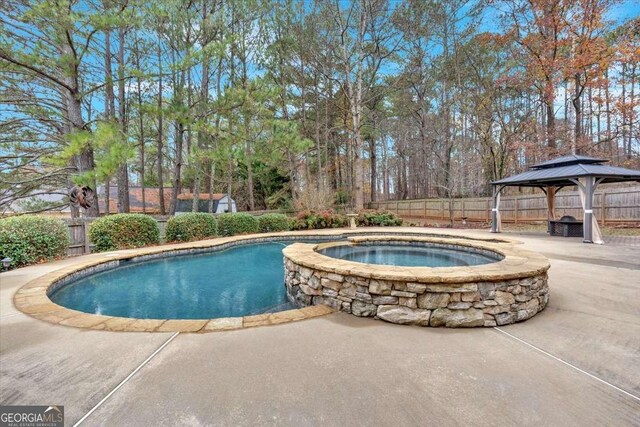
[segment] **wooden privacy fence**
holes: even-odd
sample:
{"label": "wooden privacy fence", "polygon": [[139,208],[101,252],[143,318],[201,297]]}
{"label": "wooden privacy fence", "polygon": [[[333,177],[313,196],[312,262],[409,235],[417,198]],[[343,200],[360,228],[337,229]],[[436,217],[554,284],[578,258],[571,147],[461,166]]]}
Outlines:
{"label": "wooden privacy fence", "polygon": [[[405,217],[448,220],[450,204],[452,202],[454,220],[465,218],[470,221],[490,222],[491,218],[492,198],[484,198],[441,199],[390,200],[370,203],[369,208],[391,211]],[[594,213],[600,224],[624,222],[640,222],[640,187],[627,187],[616,189],[608,189],[597,191],[594,196]],[[546,196],[540,190],[540,194],[508,196],[501,196],[500,207],[501,218],[503,222],[530,222],[547,220],[547,205]],[[556,217],[570,215],[580,219],[584,215],[578,191],[561,191],[556,194]]]}
{"label": "wooden privacy fence", "polygon": [[[91,253],[91,249],[92,245],[89,238],[89,224],[95,220],[95,218],[79,218],[75,219],[68,219],[64,220],[69,229],[70,243],[68,250],[68,256],[76,256]],[[164,242],[166,224],[169,217],[156,217],[160,231],[160,240]]]}

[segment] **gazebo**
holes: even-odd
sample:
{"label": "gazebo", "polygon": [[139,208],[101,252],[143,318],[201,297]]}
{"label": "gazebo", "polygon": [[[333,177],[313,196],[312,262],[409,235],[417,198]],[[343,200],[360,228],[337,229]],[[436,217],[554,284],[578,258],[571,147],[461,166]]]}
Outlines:
{"label": "gazebo", "polygon": [[578,186],[584,212],[583,227],[583,243],[603,243],[596,218],[593,214],[593,196],[598,184],[632,181],[640,181],[640,171],[606,165],[608,160],[576,155],[569,155],[554,159],[532,166],[529,171],[492,182],[493,192],[492,227],[491,232],[496,233],[501,231],[501,223],[499,209],[501,189],[510,186],[540,188],[547,196],[548,217],[549,221],[555,220],[555,193],[562,188],[569,186]]}

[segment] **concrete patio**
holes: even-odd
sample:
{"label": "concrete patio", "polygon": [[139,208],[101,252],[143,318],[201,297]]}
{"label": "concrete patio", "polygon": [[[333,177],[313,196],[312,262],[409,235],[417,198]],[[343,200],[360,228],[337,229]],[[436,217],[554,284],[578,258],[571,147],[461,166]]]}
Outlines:
{"label": "concrete patio", "polygon": [[[14,308],[11,297],[20,286],[46,273],[79,261],[75,258],[0,273],[0,404],[65,405],[66,424],[163,426],[176,425],[512,425],[640,425],[640,247],[626,241],[602,246],[582,244],[580,239],[551,238],[545,235],[501,234],[524,242],[524,248],[542,253],[551,259],[549,306],[527,322],[497,328],[451,329],[401,326],[339,313],[287,324],[208,334],[105,332],[54,325],[28,317]],[[449,234],[470,234],[494,237],[487,232],[447,230]],[[410,231],[438,231],[418,227]]]}

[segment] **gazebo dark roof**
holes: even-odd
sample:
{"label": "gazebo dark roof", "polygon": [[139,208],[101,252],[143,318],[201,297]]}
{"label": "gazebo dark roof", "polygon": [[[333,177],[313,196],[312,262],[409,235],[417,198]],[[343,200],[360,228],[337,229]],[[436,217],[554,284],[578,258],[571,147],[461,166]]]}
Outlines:
{"label": "gazebo dark roof", "polygon": [[562,166],[577,164],[599,164],[609,162],[609,160],[571,154],[571,155],[564,156],[550,160],[531,166],[531,169],[539,169],[552,168]]}
{"label": "gazebo dark roof", "polygon": [[628,181],[640,181],[640,171],[606,165],[607,160],[575,155],[570,155],[551,160],[532,166],[531,170],[493,182],[492,185],[505,186],[513,186],[536,187],[551,185],[552,186],[567,186],[576,185],[573,179],[590,176],[598,179],[599,183],[608,183]]}

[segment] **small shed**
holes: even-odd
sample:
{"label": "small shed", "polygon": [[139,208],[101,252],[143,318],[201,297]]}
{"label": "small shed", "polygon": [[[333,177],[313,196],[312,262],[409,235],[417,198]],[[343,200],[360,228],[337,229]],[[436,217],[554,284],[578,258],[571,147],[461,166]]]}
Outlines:
{"label": "small shed", "polygon": [[[234,200],[229,198],[228,194],[220,193],[209,194],[207,193],[202,193],[198,195],[198,212],[209,212],[209,204],[212,200],[212,213],[237,212],[236,204]],[[194,194],[190,193],[182,193],[177,196],[176,214],[192,212]]]}
{"label": "small shed", "polygon": [[577,155],[569,155],[554,159],[532,166],[529,171],[492,182],[493,192],[492,225],[491,231],[496,233],[501,231],[501,225],[499,207],[501,190],[508,186],[540,188],[547,196],[548,217],[549,221],[555,221],[555,193],[562,188],[570,186],[578,186],[584,212],[583,223],[583,242],[603,244],[597,220],[593,214],[593,196],[596,189],[599,184],[633,181],[640,182],[640,171],[606,165],[609,160]]}

